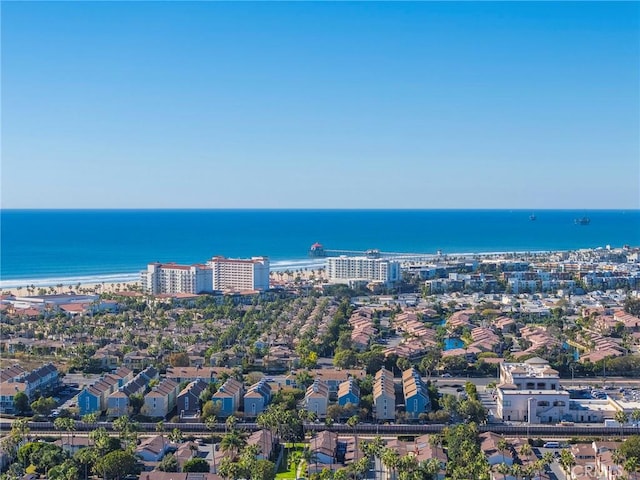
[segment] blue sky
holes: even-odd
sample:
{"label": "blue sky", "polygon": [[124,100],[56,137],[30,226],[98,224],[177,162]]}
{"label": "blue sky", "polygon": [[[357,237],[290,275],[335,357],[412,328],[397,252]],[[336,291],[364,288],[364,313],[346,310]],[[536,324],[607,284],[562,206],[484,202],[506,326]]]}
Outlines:
{"label": "blue sky", "polygon": [[441,3],[435,2],[284,3],[217,2],[2,2],[2,208],[21,208],[640,208],[640,4],[628,2]]}

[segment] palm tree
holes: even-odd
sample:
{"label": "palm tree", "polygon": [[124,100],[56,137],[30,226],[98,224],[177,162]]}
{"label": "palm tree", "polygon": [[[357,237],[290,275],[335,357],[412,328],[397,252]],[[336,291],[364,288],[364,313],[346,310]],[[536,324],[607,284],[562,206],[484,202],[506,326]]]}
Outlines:
{"label": "palm tree", "polygon": [[571,469],[576,463],[573,456],[569,450],[562,450],[559,461],[564,471],[566,476],[568,477]]}
{"label": "palm tree", "polygon": [[531,445],[527,442],[521,446],[521,447],[519,451],[519,455],[528,459],[533,452]]}
{"label": "palm tree", "polygon": [[554,463],[555,459],[554,454],[548,451],[542,455],[542,459],[541,459],[544,463],[546,465],[550,466]]}
{"label": "palm tree", "polygon": [[366,442],[361,446],[361,450],[374,462],[376,473],[376,479],[378,476],[378,463],[377,459],[381,456],[384,446],[384,442],[380,436],[376,436],[374,439],[369,442]]}
{"label": "palm tree", "polygon": [[225,434],[222,439],[220,444],[220,448],[224,451],[230,451],[233,458],[235,458],[239,451],[246,445],[246,441],[243,437],[238,431],[234,429]]}
{"label": "palm tree", "polygon": [[388,470],[389,469],[392,473],[392,478],[396,478],[396,472],[398,468],[400,461],[400,456],[396,450],[391,448],[385,447],[382,452],[381,457],[382,462]]}
{"label": "palm tree", "polygon": [[612,455],[612,459],[615,464],[620,466],[624,463],[625,459],[625,458],[622,453],[619,449],[617,449],[613,451]]}
{"label": "palm tree", "polygon": [[169,436],[169,440],[174,443],[180,443],[182,442],[184,437],[182,431],[178,428],[176,427],[170,432]]}
{"label": "palm tree", "polygon": [[523,473],[523,477],[527,480],[531,480],[535,473],[536,469],[535,465],[531,463],[529,463],[522,468]]}
{"label": "palm tree", "polygon": [[73,419],[69,418],[57,417],[54,422],[54,427],[59,430],[67,430],[67,445],[71,445],[71,431],[75,429],[75,423]]}
{"label": "palm tree", "polygon": [[624,430],[624,425],[629,421],[629,417],[627,413],[622,410],[615,412],[614,419],[616,419],[614,420],[620,424],[620,433],[622,437]]}
{"label": "palm tree", "polygon": [[503,462],[496,465],[496,472],[503,475],[503,479],[506,479],[506,477],[511,471],[511,470],[510,466]]}
{"label": "palm tree", "polygon": [[356,428],[359,422],[359,418],[357,415],[353,415],[346,421],[347,425],[351,427],[353,429],[355,441],[355,449],[357,452],[358,448],[357,428],[356,430]]}
{"label": "palm tree", "polygon": [[500,453],[501,453],[502,457],[502,463],[506,462],[505,461],[505,453],[509,448],[509,443],[503,438],[501,438],[497,443],[497,448]]}
{"label": "palm tree", "polygon": [[625,461],[624,465],[625,471],[631,475],[632,475],[633,480],[637,480],[637,478],[636,474],[638,469],[639,463],[637,458],[635,457],[630,457]]}
{"label": "palm tree", "polygon": [[426,478],[430,480],[436,479],[438,474],[441,469],[441,465],[439,460],[435,458],[431,458],[421,463],[420,468],[418,473],[421,474],[421,478]]}
{"label": "palm tree", "polygon": [[214,432],[216,425],[216,419],[215,415],[206,418],[205,423],[206,428],[211,432],[211,445],[213,464],[214,473],[217,472],[215,453],[216,453],[214,438]]}
{"label": "palm tree", "polygon": [[631,413],[630,417],[632,421],[636,424],[636,427],[639,431],[640,429],[640,409],[634,409]]}
{"label": "palm tree", "polygon": [[229,430],[230,431],[234,430],[238,419],[233,415],[231,415],[226,419],[225,424],[225,431]]}
{"label": "palm tree", "polygon": [[517,480],[522,474],[522,469],[521,465],[517,464],[515,464],[510,467],[510,474],[514,476]]}

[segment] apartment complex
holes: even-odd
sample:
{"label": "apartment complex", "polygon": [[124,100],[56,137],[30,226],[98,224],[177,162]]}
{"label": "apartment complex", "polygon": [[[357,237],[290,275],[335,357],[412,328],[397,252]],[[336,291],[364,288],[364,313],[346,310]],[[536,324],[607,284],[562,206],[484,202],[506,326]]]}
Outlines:
{"label": "apartment complex", "polygon": [[149,263],[146,270],[141,273],[141,284],[145,293],[156,294],[188,294],[211,293],[215,291],[269,290],[269,260],[265,257],[254,257],[250,259],[230,259],[220,256],[215,256],[206,264],[182,265],[174,263]]}
{"label": "apartment complex", "polygon": [[212,274],[212,284],[213,290],[268,290],[269,286],[269,275],[270,267],[268,257],[253,257],[250,259],[231,259],[220,256],[215,256],[206,264],[211,268]]}
{"label": "apartment complex", "polygon": [[504,363],[500,365],[500,382],[497,388],[497,416],[506,421],[520,421],[534,424],[539,423],[555,423],[570,417],[569,391],[559,389],[559,372],[551,368],[546,360],[535,357],[520,363]]}
{"label": "apartment complex", "polygon": [[401,276],[400,263],[389,259],[381,258],[373,258],[362,256],[355,257],[340,256],[326,258],[326,271],[329,282],[350,284],[358,282],[372,282],[390,285],[400,280]]}

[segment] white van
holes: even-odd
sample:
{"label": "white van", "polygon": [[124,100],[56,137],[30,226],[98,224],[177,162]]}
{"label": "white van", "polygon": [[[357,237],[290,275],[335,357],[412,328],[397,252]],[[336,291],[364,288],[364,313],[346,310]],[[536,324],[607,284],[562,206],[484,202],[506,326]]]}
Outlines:
{"label": "white van", "polygon": [[559,442],[555,441],[549,441],[551,442],[547,442],[542,446],[545,448],[560,448],[560,446]]}

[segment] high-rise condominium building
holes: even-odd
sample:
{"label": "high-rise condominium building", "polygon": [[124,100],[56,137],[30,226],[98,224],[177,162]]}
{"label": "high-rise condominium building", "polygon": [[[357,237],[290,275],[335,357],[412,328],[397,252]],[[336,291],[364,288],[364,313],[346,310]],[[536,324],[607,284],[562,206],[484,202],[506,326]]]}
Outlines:
{"label": "high-rise condominium building", "polygon": [[348,283],[360,281],[377,282],[389,285],[394,283],[400,280],[400,266],[399,262],[383,258],[356,257],[341,256],[337,257],[329,257],[326,261],[326,269],[329,282],[334,283]]}
{"label": "high-rise condominium building", "polygon": [[141,273],[141,282],[143,290],[148,293],[155,294],[169,293],[167,294],[186,293],[195,294],[199,293],[212,292],[212,270],[209,266],[200,264],[190,265],[180,265],[173,263],[149,263],[147,269]]}
{"label": "high-rise condominium building", "polygon": [[207,264],[181,265],[173,263],[149,263],[147,269],[141,273],[141,283],[144,291],[151,294],[168,294],[187,293],[191,294],[208,293],[221,290],[225,291],[268,290],[269,286],[269,260],[265,257],[254,257],[250,259],[230,259],[216,255]]}
{"label": "high-rise condominium building", "polygon": [[231,259],[220,256],[215,256],[206,264],[212,269],[212,280],[213,290],[269,290],[269,277],[270,265],[267,257],[253,257],[250,259]]}

